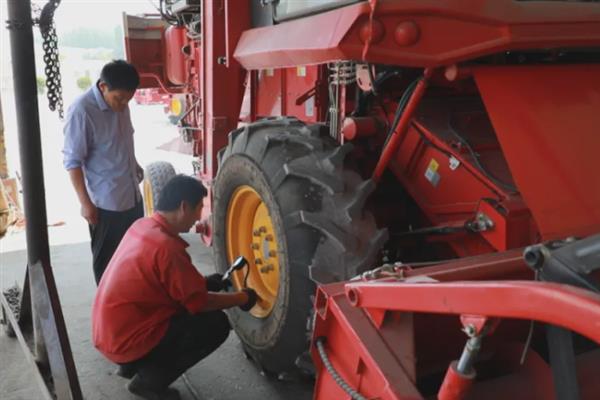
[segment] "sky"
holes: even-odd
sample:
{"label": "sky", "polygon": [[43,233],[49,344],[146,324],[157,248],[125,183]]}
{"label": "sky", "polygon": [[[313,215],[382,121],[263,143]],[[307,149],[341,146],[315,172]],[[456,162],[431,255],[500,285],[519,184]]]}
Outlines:
{"label": "sky", "polygon": [[[122,26],[122,13],[125,12],[129,14],[156,13],[153,4],[157,4],[159,0],[62,0],[55,14],[55,22],[59,35],[80,28],[98,29],[113,33],[116,26]],[[8,0],[0,0],[0,86],[6,86],[6,77],[9,73],[10,65],[9,33],[6,27]],[[42,6],[46,4],[46,0],[37,0],[32,3]],[[33,29],[38,36],[38,31],[37,27]],[[25,1],[23,0],[9,0],[13,1]],[[40,57],[36,53],[36,59]]]}
{"label": "sky", "polygon": [[[110,27],[121,24],[122,18],[122,12],[126,12],[130,14],[149,13],[156,12],[150,0],[64,0],[62,1],[55,15],[56,24],[66,30],[82,27],[112,30]],[[153,0],[156,5],[158,0]]]}
{"label": "sky", "polygon": [[[156,12],[153,3],[157,4],[159,0],[62,0],[55,14],[55,21],[60,30],[66,31],[82,27],[101,29],[106,29],[112,32],[112,27],[121,24],[121,15],[123,11],[132,14]],[[0,14],[2,24],[1,35],[7,37],[7,32],[5,28],[5,22],[7,18],[7,4],[8,0],[0,0],[1,5]],[[35,1],[34,3],[42,6],[47,2],[43,1]]]}

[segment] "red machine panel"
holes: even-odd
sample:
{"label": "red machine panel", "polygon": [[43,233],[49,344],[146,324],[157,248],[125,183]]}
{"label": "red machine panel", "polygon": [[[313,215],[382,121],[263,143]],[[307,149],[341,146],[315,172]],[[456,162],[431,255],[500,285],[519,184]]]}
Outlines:
{"label": "red machine panel", "polygon": [[164,62],[164,53],[163,32],[166,26],[165,22],[161,20],[159,16],[145,16],[141,17],[128,15],[124,15],[124,27],[126,59],[136,67],[141,77],[140,88],[153,88],[166,85],[166,78]]}
{"label": "red machine panel", "polygon": [[175,85],[182,85],[186,83],[189,74],[189,70],[186,61],[187,57],[183,51],[184,46],[187,44],[186,29],[182,27],[171,26],[165,30],[166,54],[166,71],[168,80]]}
{"label": "red machine panel", "polygon": [[465,256],[505,250],[528,245],[535,241],[537,232],[528,209],[517,190],[496,136],[479,97],[470,95],[462,97],[447,98],[434,96],[424,99],[420,106],[413,124],[402,139],[398,152],[390,165],[391,169],[422,210],[431,224],[435,226],[460,226],[469,221],[486,221],[479,233],[458,236],[449,242],[457,254]]}
{"label": "red machine panel", "polygon": [[[505,279],[506,275],[495,272],[512,269],[517,280],[441,282],[423,280],[425,270],[412,271],[422,279],[414,282],[385,278],[378,281],[358,280],[348,283],[337,283],[319,287],[315,301],[316,310],[312,352],[318,372],[314,399],[350,398],[326,368],[319,345],[335,371],[348,385],[366,398],[393,400],[447,398],[456,399],[554,399],[551,367],[533,347],[522,362],[523,344],[518,342],[527,336],[530,319],[566,327],[599,343],[600,337],[595,326],[588,321],[598,321],[600,297],[584,290],[554,283],[522,281],[528,272],[523,268],[521,259],[511,252],[482,256],[468,266],[470,280],[482,274],[488,279]],[[457,356],[468,337],[461,331],[461,325],[487,323],[489,314],[499,318],[486,335],[477,367],[478,374],[468,392],[454,397],[442,397],[441,386],[432,383],[432,379],[442,380],[438,372],[450,367],[452,358]],[[577,354],[575,359],[577,379],[581,386],[580,399],[596,399],[599,388],[598,380],[593,378],[600,359],[600,350]],[[469,262],[462,261],[436,266],[442,273],[459,277]],[[376,320],[373,315],[383,316]]]}
{"label": "red machine panel", "polygon": [[282,84],[284,79],[283,74],[284,70],[280,69],[267,69],[258,71],[257,109],[257,116],[278,116],[282,115],[282,105],[281,98]]}
{"label": "red machine panel", "polygon": [[[596,3],[558,1],[552,2],[502,0],[478,0],[447,2],[427,0],[380,1],[359,3],[331,11],[273,26],[251,29],[243,33],[235,51],[235,58],[247,69],[269,68],[321,63],[342,59],[362,60],[378,63],[421,67],[447,65],[506,50],[554,47],[595,46],[600,40],[600,27]],[[375,7],[372,29],[370,25],[371,5]],[[369,31],[374,32],[369,43]],[[306,34],[319,31],[318,35]]]}
{"label": "red machine panel", "polygon": [[600,160],[598,153],[600,146],[600,65],[570,65],[563,66],[489,67],[475,69],[474,75],[512,174],[545,240],[574,235],[585,236],[600,231],[600,186],[599,182]]}
{"label": "red machine panel", "polygon": [[292,115],[306,122],[315,122],[320,121],[317,90],[319,66],[299,66],[292,68],[285,69],[285,79],[283,92],[285,101],[284,115]]}
{"label": "red machine panel", "polygon": [[[306,122],[316,122],[320,120],[320,116],[319,81],[319,66],[299,66],[294,68],[274,69],[265,69],[257,71],[257,80],[256,111],[258,118],[262,117],[283,115],[294,116]],[[249,109],[250,105],[248,103],[245,108]]]}

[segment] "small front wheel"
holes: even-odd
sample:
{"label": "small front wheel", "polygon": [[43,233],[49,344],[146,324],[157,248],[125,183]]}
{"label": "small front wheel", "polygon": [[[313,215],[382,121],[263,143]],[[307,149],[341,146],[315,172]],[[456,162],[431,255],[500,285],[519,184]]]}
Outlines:
{"label": "small front wheel", "polygon": [[144,174],[143,188],[144,196],[144,211],[146,216],[152,215],[158,203],[159,195],[161,191],[169,180],[176,175],[175,169],[170,163],[162,161],[154,162],[146,166]]}

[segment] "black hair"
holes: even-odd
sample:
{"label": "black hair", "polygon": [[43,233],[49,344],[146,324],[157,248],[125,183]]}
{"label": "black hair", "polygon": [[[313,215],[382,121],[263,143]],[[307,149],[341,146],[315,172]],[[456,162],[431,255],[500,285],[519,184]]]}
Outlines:
{"label": "black hair", "polygon": [[100,81],[105,83],[108,87],[109,90],[123,90],[132,91],[136,90],[140,82],[140,77],[135,67],[131,64],[123,60],[114,60],[103,66],[100,76]]}
{"label": "black hair", "polygon": [[159,211],[167,212],[176,210],[184,200],[189,206],[195,208],[207,194],[207,191],[203,184],[195,178],[180,174],[170,179],[160,192],[156,209]]}

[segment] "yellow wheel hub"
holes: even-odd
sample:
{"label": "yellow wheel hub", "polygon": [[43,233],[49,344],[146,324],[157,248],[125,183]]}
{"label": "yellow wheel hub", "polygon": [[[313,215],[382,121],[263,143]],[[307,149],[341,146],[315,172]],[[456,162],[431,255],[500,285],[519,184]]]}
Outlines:
{"label": "yellow wheel hub", "polygon": [[182,114],[183,110],[182,102],[177,98],[172,98],[170,104],[170,109],[171,113],[175,116],[179,116]]}
{"label": "yellow wheel hub", "polygon": [[150,216],[153,214],[154,210],[154,204],[152,186],[149,180],[150,179],[144,179],[143,184],[143,190],[144,194],[143,197],[145,214],[146,216]]}
{"label": "yellow wheel hub", "polygon": [[236,272],[233,277],[233,281],[236,288],[242,288],[246,279],[247,286],[255,290],[260,299],[255,307],[250,311],[253,316],[262,318],[269,315],[276,301],[279,287],[280,264],[277,237],[269,211],[259,194],[249,186],[245,185],[238,188],[233,194],[228,208],[226,222],[226,233],[227,258],[230,263],[237,257],[241,255],[248,259],[249,266]]}

